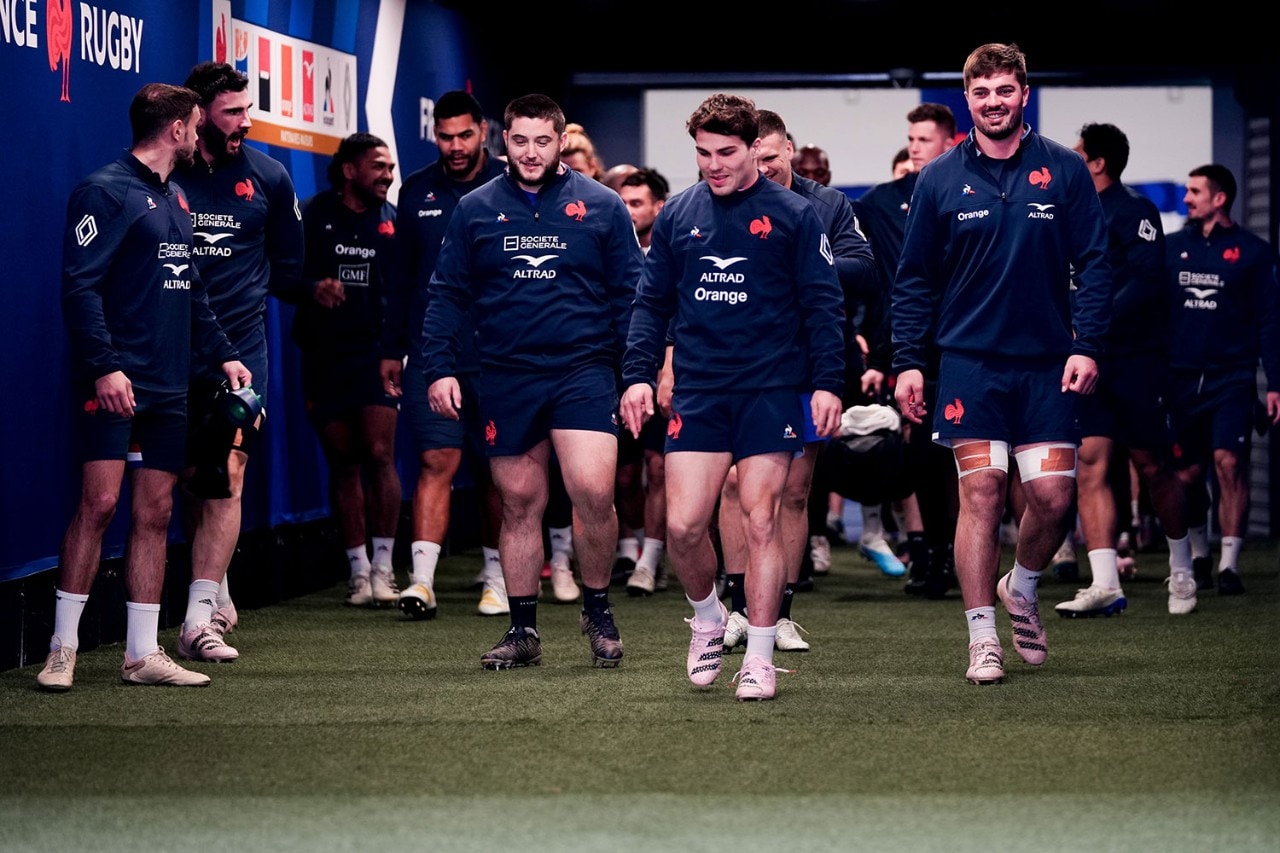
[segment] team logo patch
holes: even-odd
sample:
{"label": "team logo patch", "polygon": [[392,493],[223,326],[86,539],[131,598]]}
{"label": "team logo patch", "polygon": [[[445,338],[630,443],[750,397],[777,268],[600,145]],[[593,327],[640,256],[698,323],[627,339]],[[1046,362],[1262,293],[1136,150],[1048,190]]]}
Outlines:
{"label": "team logo patch", "polygon": [[565,214],[573,218],[577,221],[583,221],[587,211],[584,201],[577,200],[566,205],[564,209]]}
{"label": "team logo patch", "polygon": [[678,412],[674,412],[668,422],[667,431],[667,436],[673,440],[678,440],[682,427],[682,417]]}
{"label": "team logo patch", "polygon": [[1238,246],[1223,250],[1222,256],[1224,261],[1233,264],[1239,262],[1241,255],[1241,251]]}
{"label": "team logo patch", "polygon": [[752,235],[758,236],[762,239],[767,239],[772,230],[772,226],[770,218],[764,214],[761,218],[754,220],[750,223],[749,230]]}
{"label": "team logo patch", "polygon": [[486,444],[493,447],[496,443],[497,429],[495,421],[491,420],[485,425],[484,435]]}
{"label": "team logo patch", "polygon": [[1046,189],[1052,180],[1050,169],[1046,166],[1031,172],[1029,176],[1029,182],[1034,186],[1040,189]]}
{"label": "team logo patch", "polygon": [[947,405],[944,410],[944,416],[946,420],[956,425],[960,424],[965,411],[962,401],[956,398],[953,403]]}
{"label": "team logo patch", "polygon": [[249,202],[252,202],[254,195],[254,187],[250,179],[246,178],[245,180],[238,182],[234,185],[235,194]]}

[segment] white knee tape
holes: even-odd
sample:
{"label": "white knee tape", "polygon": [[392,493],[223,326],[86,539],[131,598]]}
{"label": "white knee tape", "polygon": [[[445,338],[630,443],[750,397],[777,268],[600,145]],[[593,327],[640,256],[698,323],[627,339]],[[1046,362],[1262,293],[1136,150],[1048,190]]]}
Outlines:
{"label": "white knee tape", "polygon": [[1063,476],[1075,478],[1077,465],[1077,448],[1075,444],[1056,443],[1042,445],[1016,452],[1015,457],[1022,481],[1025,482],[1047,476]]}
{"label": "white knee tape", "polygon": [[958,477],[962,478],[977,471],[994,469],[1007,473],[1009,460],[1009,448],[1007,442],[979,440],[966,442],[962,444],[953,444],[952,447],[957,467]]}

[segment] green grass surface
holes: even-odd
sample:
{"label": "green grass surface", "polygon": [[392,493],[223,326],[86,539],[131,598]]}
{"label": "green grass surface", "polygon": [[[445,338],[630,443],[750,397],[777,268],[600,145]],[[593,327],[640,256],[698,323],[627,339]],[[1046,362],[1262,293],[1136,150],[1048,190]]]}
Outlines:
{"label": "green grass surface", "polygon": [[[0,672],[0,850],[434,850],[926,851],[1051,850],[1270,851],[1280,849],[1280,572],[1275,543],[1249,542],[1242,559],[1245,597],[1202,594],[1196,614],[1172,618],[1165,610],[1165,554],[1139,555],[1140,576],[1126,585],[1130,609],[1110,619],[1061,620],[1050,609],[1076,588],[1047,579],[1042,591],[1050,649],[1049,663],[1035,670],[1015,658],[1003,610],[999,616],[1008,677],[1001,686],[975,687],[964,682],[967,637],[958,593],[939,603],[910,598],[849,547],[836,549],[833,574],[796,600],[793,615],[814,647],[808,654],[778,654],[780,693],[776,702],[737,704],[729,681],[742,657],[734,653],[711,690],[694,690],[683,673],[689,610],[678,585],[647,600],[613,595],[627,657],[619,670],[593,669],[574,606],[556,605],[547,591],[539,616],[544,665],[510,672],[481,671],[478,657],[504,633],[507,619],[475,616],[477,594],[466,587],[480,566],[479,554],[447,558],[439,571],[440,617],[430,622],[404,621],[397,612],[345,608],[341,586],[242,616],[231,639],[243,656],[231,665],[193,664],[215,678],[208,689],[136,687],[119,682],[120,644],[83,654],[69,695],[35,691],[36,667]],[[161,636],[172,653],[175,631]]]}

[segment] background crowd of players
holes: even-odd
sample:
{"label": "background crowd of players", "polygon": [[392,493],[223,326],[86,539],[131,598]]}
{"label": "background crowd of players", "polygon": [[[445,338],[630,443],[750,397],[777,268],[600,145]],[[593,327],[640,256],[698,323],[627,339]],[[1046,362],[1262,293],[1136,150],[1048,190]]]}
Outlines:
{"label": "background crowd of players", "polygon": [[[395,608],[414,620],[436,616],[435,572],[450,529],[451,487],[464,465],[477,495],[483,552],[478,613],[510,617],[510,628],[480,662],[488,670],[540,664],[537,606],[546,581],[556,603],[579,603],[594,665],[618,667],[624,653],[608,590],[643,598],[666,589],[669,560],[693,609],[687,673],[694,686],[710,686],[728,649],[745,649],[736,698],[775,697],[774,653],[809,650],[792,613],[794,596],[829,571],[850,488],[823,459],[831,441],[885,427],[905,438],[900,499],[862,503],[858,548],[910,595],[938,600],[959,586],[970,632],[968,681],[987,685],[1004,679],[994,599],[1006,605],[1018,656],[1035,667],[1048,655],[1036,588],[1044,570],[1074,581],[1077,541],[1085,546],[1090,584],[1053,609],[1072,618],[1122,613],[1137,540],[1152,544],[1146,508],[1169,547],[1169,613],[1192,613],[1199,592],[1244,593],[1236,564],[1245,534],[1250,433],[1280,419],[1280,391],[1257,399],[1256,368],[1280,378],[1280,302],[1271,247],[1230,220],[1236,180],[1222,165],[1195,167],[1187,177],[1187,229],[1166,238],[1156,206],[1120,181],[1130,155],[1126,135],[1112,124],[1085,124],[1072,150],[1038,137],[1024,122],[1026,63],[1015,45],[985,45],[968,58],[964,84],[976,131],[959,136],[949,107],[925,102],[907,113],[907,146],[892,156],[890,178],[852,201],[833,187],[824,149],[795,143],[781,116],[731,94],[709,97],[687,122],[703,180],[675,197],[658,171],[625,164],[606,169],[585,131],[540,94],[514,100],[504,111],[504,152],[487,151],[488,119],[470,93],[444,92],[433,107],[437,161],[405,177],[396,206],[386,200],[397,168],[383,139],[360,132],[343,139],[327,172],[332,187],[299,204],[284,166],[243,142],[250,127],[248,79],[225,64],[200,64],[181,87],[149,83],[133,99],[133,148],[76,188],[68,207],[62,304],[77,366],[75,396],[85,452],[81,498],[62,545],[53,639],[37,685],[61,692],[72,687],[79,623],[128,465],[133,497],[126,565],[128,623],[122,678],[129,683],[204,686],[210,677],[174,663],[157,641],[166,534],[176,492],[192,546],[192,582],[176,652],[183,660],[229,662],[239,655],[226,639],[240,621],[225,578],[239,533],[244,471],[267,424],[266,297],[292,303],[305,409],[328,462],[330,507],[350,564],[348,605]],[[402,414],[419,460],[403,589],[392,562],[403,499],[394,446]],[[247,388],[263,407],[254,424],[226,429],[220,409],[228,391]],[[1008,214],[984,204],[982,183],[1045,194]],[[693,303],[696,281],[724,282],[736,313]],[[190,487],[198,460],[213,457],[223,478],[214,491]],[[1013,569],[996,583],[1000,529],[1017,550]],[[1208,532],[1213,511],[1221,543],[1215,579]],[[1072,429],[1051,421],[1070,397]]]}

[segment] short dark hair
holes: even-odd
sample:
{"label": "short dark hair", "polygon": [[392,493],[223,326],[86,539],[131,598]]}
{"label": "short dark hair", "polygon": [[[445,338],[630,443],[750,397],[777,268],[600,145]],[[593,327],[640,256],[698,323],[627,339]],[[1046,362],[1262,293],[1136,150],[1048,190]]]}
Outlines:
{"label": "short dark hair", "polygon": [[470,93],[460,90],[451,90],[442,94],[435,104],[433,111],[434,122],[469,114],[479,124],[485,121],[482,107],[476,98]]}
{"label": "short dark hair", "polygon": [[750,147],[760,135],[758,111],[753,100],[743,96],[721,93],[717,93],[705,99],[687,120],[686,127],[690,136],[695,138],[698,131],[741,138]]}
{"label": "short dark hair", "polygon": [[190,73],[184,85],[197,93],[201,99],[202,106],[209,106],[217,96],[225,92],[240,92],[245,90],[250,82],[248,76],[228,64],[209,61],[196,65]]}
{"label": "short dark hair", "polygon": [[892,160],[891,169],[896,169],[896,166],[900,163],[909,160],[910,156],[908,148],[904,147],[895,153]]}
{"label": "short dark hair", "polygon": [[956,120],[953,112],[947,105],[934,102],[923,102],[908,112],[906,118],[909,123],[932,121],[945,133],[948,139],[955,136],[956,130]]}
{"label": "short dark hair", "polygon": [[191,117],[193,110],[200,105],[200,96],[189,88],[163,83],[147,83],[135,95],[128,110],[134,145],[147,141],[160,134],[175,121],[186,121]]}
{"label": "short dark hair", "polygon": [[339,190],[345,185],[345,179],[342,168],[345,164],[354,162],[364,155],[369,150],[380,147],[388,147],[385,141],[373,134],[362,132],[358,132],[348,136],[342,140],[329,165],[326,174],[330,184],[334,189]]}
{"label": "short dark hair", "polygon": [[988,43],[975,49],[966,60],[963,71],[963,87],[967,91],[972,80],[976,78],[992,77],[1004,73],[1013,73],[1021,87],[1027,86],[1027,77],[1025,55],[1015,44]]}
{"label": "short dark hair", "polygon": [[1220,164],[1206,164],[1192,170],[1188,173],[1188,177],[1206,177],[1211,192],[1223,192],[1226,196],[1226,202],[1223,208],[1224,214],[1229,214],[1237,193],[1237,184],[1233,174],[1227,167]]}
{"label": "short dark hair", "polygon": [[757,111],[758,121],[758,133],[761,138],[775,134],[781,135],[790,140],[791,136],[786,127],[784,120],[777,112],[762,109]]}
{"label": "short dark hair", "polygon": [[665,201],[669,194],[669,183],[657,170],[649,168],[641,168],[627,175],[621,182],[621,186],[647,186],[656,200]]}
{"label": "short dark hair", "polygon": [[1127,137],[1116,125],[1105,123],[1087,123],[1081,127],[1079,134],[1087,159],[1103,158],[1105,165],[1105,174],[1114,181],[1119,181],[1129,159],[1130,149]]}
{"label": "short dark hair", "polygon": [[513,99],[504,110],[504,127],[509,131],[516,118],[527,118],[552,121],[555,132],[562,135],[565,131],[566,121],[563,109],[551,98],[542,94],[529,94]]}

